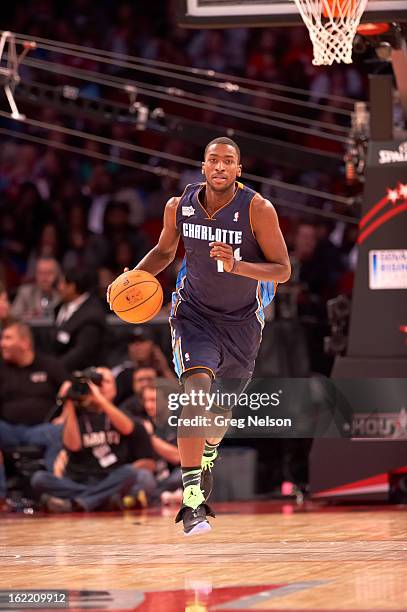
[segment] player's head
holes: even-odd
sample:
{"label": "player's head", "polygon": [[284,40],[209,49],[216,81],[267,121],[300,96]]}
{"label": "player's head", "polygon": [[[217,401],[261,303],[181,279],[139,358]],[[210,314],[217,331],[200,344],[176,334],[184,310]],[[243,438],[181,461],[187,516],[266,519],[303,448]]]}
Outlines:
{"label": "player's head", "polygon": [[214,191],[220,192],[227,191],[241,174],[242,168],[240,161],[240,150],[238,146],[232,139],[225,137],[220,137],[209,142],[205,149],[204,161],[202,164],[202,170],[207,182]]}

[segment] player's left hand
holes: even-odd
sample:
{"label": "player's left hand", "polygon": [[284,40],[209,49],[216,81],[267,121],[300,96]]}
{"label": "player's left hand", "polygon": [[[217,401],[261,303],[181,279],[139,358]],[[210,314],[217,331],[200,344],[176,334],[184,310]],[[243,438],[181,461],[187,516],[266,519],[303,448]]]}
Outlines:
{"label": "player's left hand", "polygon": [[210,253],[210,257],[223,262],[224,270],[226,272],[231,272],[234,266],[235,261],[234,259],[233,250],[231,246],[225,243],[221,242],[212,242],[208,244],[211,248]]}

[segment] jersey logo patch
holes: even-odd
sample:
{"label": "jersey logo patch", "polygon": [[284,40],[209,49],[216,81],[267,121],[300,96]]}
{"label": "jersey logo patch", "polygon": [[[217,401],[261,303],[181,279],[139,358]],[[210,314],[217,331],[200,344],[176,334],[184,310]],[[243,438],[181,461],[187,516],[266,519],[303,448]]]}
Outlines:
{"label": "jersey logo patch", "polygon": [[188,363],[190,360],[190,356],[188,352],[186,353],[185,354],[185,359]]}
{"label": "jersey logo patch", "polygon": [[234,213],[234,217],[233,220],[234,222],[238,222],[240,215],[239,211],[238,211]]}
{"label": "jersey logo patch", "polygon": [[30,380],[34,383],[42,383],[47,382],[48,378],[47,372],[39,371],[37,372],[32,372],[30,376]]}
{"label": "jersey logo patch", "polygon": [[193,215],[195,214],[195,210],[193,206],[182,206],[182,213],[183,215],[188,217]]}

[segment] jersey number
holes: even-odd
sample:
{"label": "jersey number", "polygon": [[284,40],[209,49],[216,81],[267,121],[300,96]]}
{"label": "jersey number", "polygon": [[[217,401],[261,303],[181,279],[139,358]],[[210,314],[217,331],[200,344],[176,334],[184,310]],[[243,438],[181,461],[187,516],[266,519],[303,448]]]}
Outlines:
{"label": "jersey number", "polygon": [[241,261],[242,259],[240,251],[240,247],[235,249],[233,255],[235,260],[237,261]]}

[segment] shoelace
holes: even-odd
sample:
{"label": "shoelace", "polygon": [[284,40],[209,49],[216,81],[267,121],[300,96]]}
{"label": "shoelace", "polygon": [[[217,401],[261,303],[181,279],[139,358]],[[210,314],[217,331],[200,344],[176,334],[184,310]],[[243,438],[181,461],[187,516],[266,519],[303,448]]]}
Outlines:
{"label": "shoelace", "polygon": [[204,470],[208,469],[211,471],[214,466],[214,462],[217,457],[217,452],[213,457],[212,459],[208,458],[204,456],[203,458],[203,462],[202,469]]}

